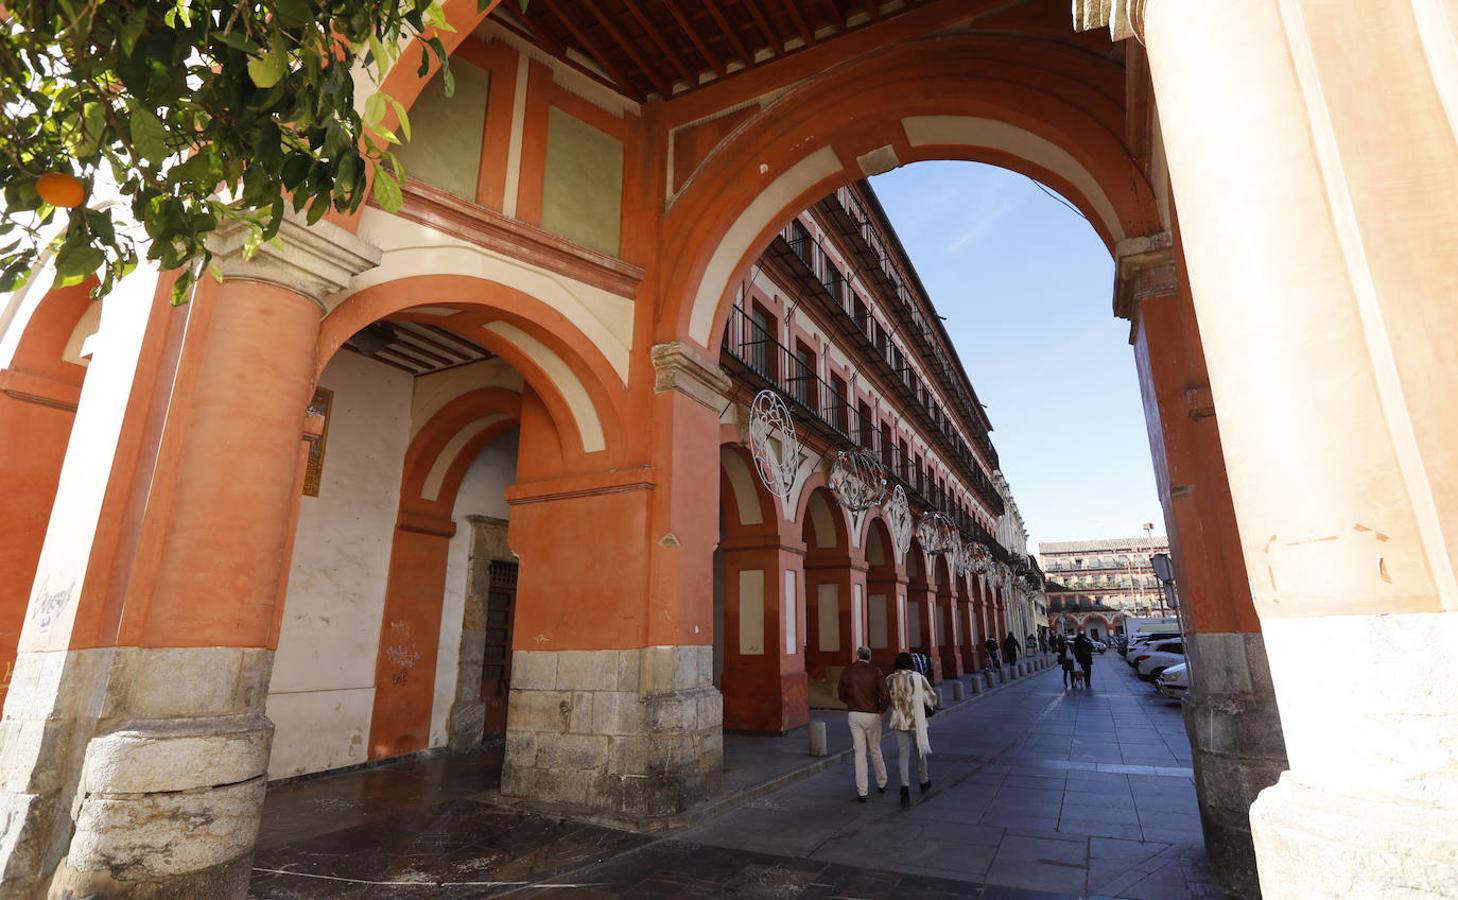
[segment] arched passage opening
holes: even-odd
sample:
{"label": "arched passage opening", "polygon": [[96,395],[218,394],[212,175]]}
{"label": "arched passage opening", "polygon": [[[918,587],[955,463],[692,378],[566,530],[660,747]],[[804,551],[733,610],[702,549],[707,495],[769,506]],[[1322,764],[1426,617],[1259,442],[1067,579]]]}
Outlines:
{"label": "arched passage opening", "polygon": [[[503,286],[467,276],[427,276],[388,280],[354,293],[333,307],[322,328],[289,577],[274,627],[276,652],[267,710],[277,727],[269,776],[286,777],[441,748],[467,749],[506,729],[520,588],[519,547],[541,554],[542,543],[570,543],[570,518],[538,516],[534,533],[518,534],[509,493],[524,479],[560,476],[609,453],[619,433],[613,387],[602,383],[603,361],[583,359],[581,335],[542,330],[537,300]],[[537,608],[557,609],[563,601],[536,595]]]}
{"label": "arched passage opening", "polygon": [[897,559],[891,534],[882,516],[873,514],[867,523],[865,540],[867,568],[867,645],[872,651],[874,663],[884,671],[891,672],[895,654],[905,645],[901,636],[900,613],[905,590],[906,578]]}
{"label": "arched passage opening", "polygon": [[801,535],[806,547],[804,566],[806,617],[805,663],[808,679],[808,705],[812,708],[843,708],[836,693],[840,672],[852,659],[854,651],[853,595],[852,560],[844,512],[827,488],[819,487],[810,492],[802,513]]}

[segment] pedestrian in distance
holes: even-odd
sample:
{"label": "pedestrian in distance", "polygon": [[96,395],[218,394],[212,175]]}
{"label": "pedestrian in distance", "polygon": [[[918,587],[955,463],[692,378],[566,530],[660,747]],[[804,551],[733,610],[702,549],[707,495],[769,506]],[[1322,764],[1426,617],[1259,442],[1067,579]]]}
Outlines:
{"label": "pedestrian in distance", "polygon": [[838,696],[847,706],[847,720],[853,743],[855,782],[858,802],[866,803],[869,789],[866,756],[869,752],[878,792],[885,793],[888,778],[881,746],[883,712],[889,707],[890,699],[886,681],[878,667],[871,663],[871,650],[866,646],[857,647],[856,658],[852,664],[843,669],[838,684]]}
{"label": "pedestrian in distance", "polygon": [[984,647],[986,651],[988,668],[996,669],[1000,666],[998,643],[994,637],[990,637],[984,642]]}
{"label": "pedestrian in distance", "polygon": [[1073,677],[1074,673],[1074,661],[1070,649],[1065,641],[1059,639],[1055,641],[1058,661],[1062,672],[1064,690],[1070,689],[1070,683],[1076,681]]}
{"label": "pedestrian in distance", "polygon": [[890,726],[897,739],[900,783],[900,802],[903,807],[910,807],[910,754],[914,743],[917,753],[920,793],[925,794],[931,786],[928,770],[927,757],[931,751],[927,730],[927,711],[937,709],[938,697],[927,679],[915,670],[911,654],[902,651],[895,658],[895,671],[886,679],[891,711]]}
{"label": "pedestrian in distance", "polygon": [[1085,687],[1091,688],[1091,672],[1093,664],[1094,646],[1087,634],[1080,630],[1073,643],[1072,652],[1082,671]]}
{"label": "pedestrian in distance", "polygon": [[1003,641],[1003,652],[1004,658],[1009,665],[1015,664],[1018,656],[1021,650],[1021,645],[1010,631]]}

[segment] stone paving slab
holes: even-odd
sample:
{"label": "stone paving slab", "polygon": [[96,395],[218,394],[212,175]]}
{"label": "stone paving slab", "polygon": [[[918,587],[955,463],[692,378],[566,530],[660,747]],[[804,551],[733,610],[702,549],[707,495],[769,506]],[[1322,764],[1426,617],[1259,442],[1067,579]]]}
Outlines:
{"label": "stone paving slab", "polygon": [[[1118,897],[1133,900],[1225,897],[1206,869],[1191,771],[1177,756],[1170,766],[1125,762],[1125,753],[1149,755],[1159,740],[1172,748],[1184,740],[1179,707],[1157,697],[1111,656],[1099,661],[1093,690],[1062,690],[1056,669],[1014,680],[932,720],[931,791],[903,811],[897,802],[894,744],[886,744],[892,788],[862,805],[854,801],[849,754],[811,763],[787,741],[757,757],[773,785],[724,805],[705,823],[664,835],[649,835],[493,806],[487,801],[495,776],[482,758],[452,757],[416,761],[270,789],[251,896],[262,898],[484,897],[513,895],[573,897],[954,898]],[[831,737],[849,743],[842,715],[827,714]]]}

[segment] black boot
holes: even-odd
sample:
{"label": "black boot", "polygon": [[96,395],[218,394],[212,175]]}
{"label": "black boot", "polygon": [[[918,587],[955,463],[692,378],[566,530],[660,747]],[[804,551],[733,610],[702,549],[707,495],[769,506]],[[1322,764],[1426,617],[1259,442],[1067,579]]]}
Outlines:
{"label": "black boot", "polygon": [[930,790],[931,786],[931,781],[927,780],[920,783],[920,792],[924,795]]}
{"label": "black boot", "polygon": [[886,790],[886,785],[878,785],[877,789],[878,793],[884,794]]}
{"label": "black boot", "polygon": [[856,796],[857,802],[862,803],[867,803],[867,796],[858,793]]}
{"label": "black boot", "polygon": [[911,805],[911,801],[909,787],[903,785],[900,789],[900,805],[904,808],[909,808]]}

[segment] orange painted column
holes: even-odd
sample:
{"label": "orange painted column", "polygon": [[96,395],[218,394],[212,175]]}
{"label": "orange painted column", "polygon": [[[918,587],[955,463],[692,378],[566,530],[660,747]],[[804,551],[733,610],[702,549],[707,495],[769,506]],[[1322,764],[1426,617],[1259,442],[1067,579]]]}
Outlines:
{"label": "orange painted column", "polygon": [[[1284,738],[1289,768],[1250,806],[1251,830],[1263,897],[1444,895],[1458,879],[1452,826],[1458,814],[1458,576],[1453,562],[1458,545],[1458,419],[1451,411],[1458,384],[1453,348],[1458,337],[1458,141],[1452,4],[1430,2],[1373,6],[1353,0],[1283,0],[1279,3],[1147,4],[1145,36],[1185,258],[1241,543]],[[1357,647],[1358,670],[1335,687],[1326,661],[1332,647]]]}
{"label": "orange painted column", "polygon": [[[948,583],[938,583],[936,595],[936,618],[938,637],[938,648],[943,678],[959,678],[964,672],[960,643],[960,628],[956,621],[957,614],[956,599],[952,592],[952,586]],[[939,569],[938,573],[939,577],[944,576],[945,572]]]}
{"label": "orange painted column", "polygon": [[1261,626],[1251,595],[1220,440],[1220,429],[1190,292],[1177,240],[1173,247],[1127,272],[1121,281],[1136,295],[1134,346],[1158,490],[1164,514],[1180,602],[1179,610],[1192,677],[1183,708],[1192,751],[1206,850],[1214,869],[1236,890],[1253,895],[1259,888],[1248,810],[1261,790],[1275,783],[1288,764],[1279,711],[1271,682]]}
{"label": "orange painted column", "polygon": [[457,528],[452,521],[403,514],[394,531],[376,664],[375,694],[368,749],[370,760],[418,752],[429,747],[430,712],[434,698],[436,664],[450,540]]}
{"label": "orange painted column", "polygon": [[747,538],[748,545],[726,542],[722,545],[725,577],[725,660],[722,682],[725,729],[779,733],[808,722],[807,663],[802,640],[805,624],[801,621],[804,550],[802,546],[758,543],[758,539]]}
{"label": "orange painted column", "polygon": [[[51,616],[47,627],[29,619],[22,652],[64,651],[78,665],[98,658],[91,648],[110,648],[109,672],[99,672],[100,718],[77,723],[77,734],[91,737],[83,749],[86,778],[75,813],[70,847],[50,889],[78,895],[161,894],[180,896],[245,894],[264,791],[273,726],[264,715],[276,614],[292,542],[291,530],[300,484],[300,447],[314,376],[314,360],[324,297],[379,258],[376,250],[331,225],[309,230],[290,221],[281,234],[285,249],[270,246],[246,261],[239,252],[244,235],[224,230],[217,245],[222,284],[204,278],[184,312],[186,329],[174,329],[174,365],[156,371],[156,406],[138,405],[145,478],[131,484],[119,542],[97,550],[116,553],[108,602],[74,603]],[[137,822],[166,822],[168,854],[155,853],[158,834]]]}
{"label": "orange painted column", "polygon": [[[508,540],[520,558],[502,793],[541,805],[587,809],[639,823],[681,813],[713,795],[722,773],[724,702],[714,683],[714,549],[719,537],[717,510],[720,481],[719,418],[730,384],[715,364],[688,346],[667,343],[652,348],[651,363],[635,375],[646,389],[634,399],[635,433],[595,453],[581,453],[568,429],[557,429],[540,402],[522,402],[518,483],[506,492],[512,508]],[[651,466],[631,457],[649,444]],[[726,569],[726,595],[737,581]]]}

